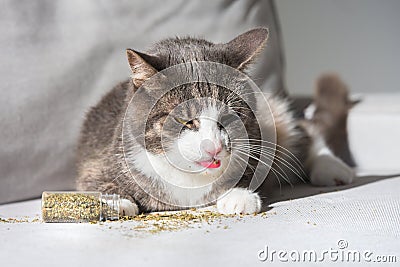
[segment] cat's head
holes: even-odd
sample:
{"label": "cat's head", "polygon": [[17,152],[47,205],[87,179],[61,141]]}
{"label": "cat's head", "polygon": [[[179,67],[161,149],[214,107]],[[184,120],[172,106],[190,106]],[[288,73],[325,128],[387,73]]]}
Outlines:
{"label": "cat's head", "polygon": [[[132,73],[132,82],[141,94],[136,100],[136,109],[133,128],[140,129],[135,124],[145,123],[144,133],[136,133],[137,138],[142,140],[144,146],[153,158],[167,158],[169,162],[182,172],[202,173],[216,177],[227,168],[228,160],[231,150],[231,141],[240,136],[240,132],[245,131],[247,135],[253,135],[257,130],[255,115],[248,103],[254,103],[256,96],[245,89],[246,82],[237,76],[229,78],[229,88],[220,84],[209,81],[203,74],[214,67],[207,67],[207,61],[228,67],[230,73],[234,70],[241,74],[249,64],[262,49],[266,42],[268,35],[267,28],[257,28],[240,35],[227,43],[221,44],[215,44],[201,39],[187,38],[178,38],[164,40],[156,44],[147,53],[142,53],[128,49],[127,54]],[[169,84],[166,79],[182,79],[188,81],[169,88],[160,95],[155,93]],[[224,79],[222,72],[212,71],[213,77]],[[171,78],[171,73],[177,76]],[[150,111],[140,114],[144,110]]]}

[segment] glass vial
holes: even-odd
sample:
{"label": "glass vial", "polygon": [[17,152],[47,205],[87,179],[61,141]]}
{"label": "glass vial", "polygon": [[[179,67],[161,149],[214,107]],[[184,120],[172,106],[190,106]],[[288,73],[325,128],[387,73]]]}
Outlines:
{"label": "glass vial", "polygon": [[42,218],[44,222],[89,222],[111,220],[119,220],[120,200],[120,196],[116,194],[108,195],[110,194],[103,194],[99,192],[51,192],[47,191],[42,193]]}

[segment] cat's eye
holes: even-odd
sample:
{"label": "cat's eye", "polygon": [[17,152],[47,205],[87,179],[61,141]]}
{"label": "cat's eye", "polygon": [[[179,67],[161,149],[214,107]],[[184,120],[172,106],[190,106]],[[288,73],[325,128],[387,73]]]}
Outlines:
{"label": "cat's eye", "polygon": [[176,118],[176,121],[181,124],[190,129],[194,129],[199,127],[199,123],[197,119],[189,120],[185,120],[180,118]]}
{"label": "cat's eye", "polygon": [[190,129],[192,129],[194,126],[194,121],[192,120],[188,121],[185,123],[185,126],[189,128]]}

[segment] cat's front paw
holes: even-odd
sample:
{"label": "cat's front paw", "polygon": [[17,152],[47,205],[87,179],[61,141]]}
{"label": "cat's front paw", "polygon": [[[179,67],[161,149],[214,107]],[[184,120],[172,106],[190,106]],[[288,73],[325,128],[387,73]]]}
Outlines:
{"label": "cat's front paw", "polygon": [[225,214],[249,214],[256,213],[260,212],[261,208],[261,200],[258,194],[246,189],[242,188],[235,188],[217,200],[217,206],[218,212]]}
{"label": "cat's front paw", "polygon": [[138,206],[134,203],[127,199],[121,199],[120,203],[119,210],[121,216],[133,216],[137,215],[139,211]]}
{"label": "cat's front paw", "polygon": [[352,182],[355,175],[353,169],[346,165],[343,161],[336,157],[332,155],[321,155],[316,158],[311,171],[310,175],[310,179],[312,184],[318,186],[330,186],[350,184]]}

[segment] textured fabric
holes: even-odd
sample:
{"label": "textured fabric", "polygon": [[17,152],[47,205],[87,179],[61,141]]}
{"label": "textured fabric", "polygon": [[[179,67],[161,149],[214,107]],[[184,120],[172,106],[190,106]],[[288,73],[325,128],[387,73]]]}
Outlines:
{"label": "textured fabric", "polygon": [[[243,218],[232,218],[219,220],[209,223],[197,224],[190,228],[171,232],[169,231],[153,234],[135,229],[139,222],[111,222],[103,224],[57,224],[29,223],[0,223],[3,245],[0,251],[0,258],[3,266],[26,266],[32,263],[38,266],[98,266],[108,265],[123,266],[127,265],[138,266],[275,266],[281,263],[296,266],[310,266],[315,260],[301,257],[297,262],[290,260],[288,255],[284,256],[284,261],[278,259],[277,254],[271,259],[272,251],[298,252],[302,256],[304,251],[314,251],[323,266],[381,266],[381,263],[374,262],[378,256],[394,256],[398,260],[390,266],[397,266],[400,259],[400,197],[398,193],[400,178],[386,179],[375,177],[358,179],[352,188],[343,187],[317,188],[307,185],[283,188],[282,195],[293,196],[300,191],[308,197],[275,203],[265,216],[256,216],[250,215]],[[40,200],[26,202],[0,205],[0,217],[12,217],[23,218],[29,215],[29,222],[40,213]],[[268,246],[269,256],[264,262],[259,260],[259,252]],[[322,259],[322,254],[327,250],[336,251],[338,257],[330,259],[328,254]],[[361,253],[360,259],[346,258],[349,252]],[[365,252],[371,253],[368,258],[363,258]],[[321,191],[339,191],[321,194]]]}
{"label": "textured fabric", "polygon": [[206,38],[215,42],[226,42],[242,32],[257,26],[266,26],[270,28],[270,36],[267,49],[261,54],[260,63],[252,68],[256,82],[264,89],[282,88],[282,59],[276,14],[272,1],[253,0],[249,1],[218,0],[208,1],[169,0],[123,1],[71,0],[13,1],[0,0],[0,76],[1,80],[0,101],[0,138],[1,142],[0,155],[0,203],[37,197],[43,190],[70,189],[74,188],[74,148],[85,112],[118,82],[127,78],[129,71],[124,52],[127,47],[143,50],[154,42],[164,37],[192,35]]}

